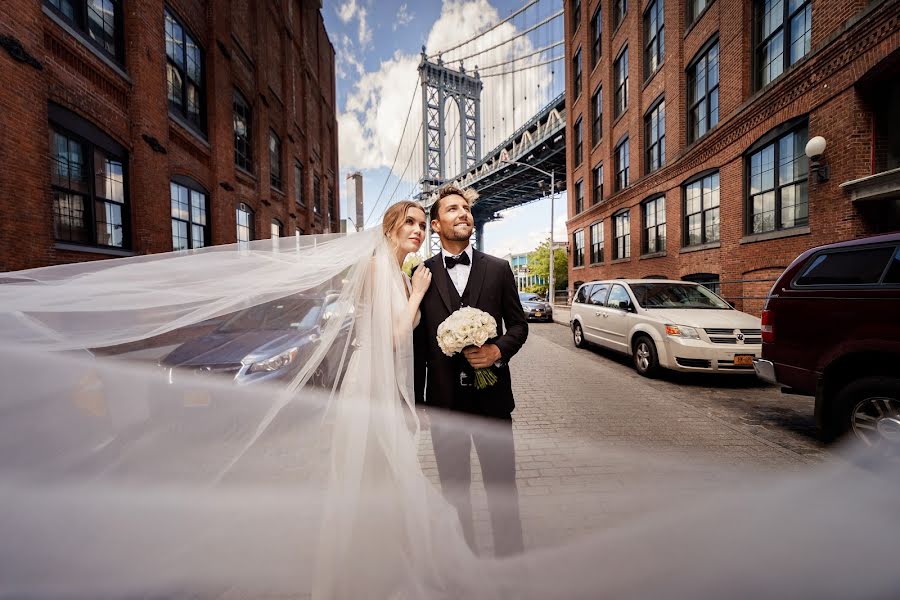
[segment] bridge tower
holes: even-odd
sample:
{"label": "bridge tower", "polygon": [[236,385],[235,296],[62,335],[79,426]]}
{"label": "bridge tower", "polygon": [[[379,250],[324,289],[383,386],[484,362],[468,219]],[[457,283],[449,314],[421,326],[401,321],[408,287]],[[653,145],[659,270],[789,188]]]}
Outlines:
{"label": "bridge tower", "polygon": [[[462,62],[457,70],[447,67],[439,56],[436,63],[429,61],[423,45],[419,69],[422,90],[423,140],[423,158],[424,172],[420,182],[422,191],[421,198],[427,209],[432,203],[431,194],[449,179],[446,171],[447,129],[444,114],[445,103],[449,101],[456,102],[460,118],[459,136],[460,164],[463,172],[475,166],[481,158],[481,117],[480,102],[483,85],[477,70],[471,75],[466,72]],[[439,238],[431,232],[429,222],[427,256],[440,251]],[[481,249],[481,241],[484,223],[475,222],[476,232],[473,241],[475,247]]]}

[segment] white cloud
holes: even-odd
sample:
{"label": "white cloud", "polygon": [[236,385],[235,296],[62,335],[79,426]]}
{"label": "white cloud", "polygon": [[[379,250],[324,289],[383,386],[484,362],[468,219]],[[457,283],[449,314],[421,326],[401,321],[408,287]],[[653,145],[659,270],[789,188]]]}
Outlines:
{"label": "white cloud", "polygon": [[356,0],[348,0],[336,7],[336,11],[339,18],[344,24],[348,24],[355,18],[358,22],[358,42],[361,49],[365,49],[372,41],[372,31],[367,22],[367,10],[365,6],[360,6]]}
{"label": "white cloud", "polygon": [[357,13],[358,19],[358,30],[359,44],[362,49],[364,49],[372,43],[372,31],[367,22],[367,10],[364,8],[359,8]]}
{"label": "white cloud", "polygon": [[394,20],[393,31],[396,31],[399,27],[403,27],[409,24],[414,18],[414,14],[409,12],[406,2],[399,7],[399,8]]}
{"label": "white cloud", "polygon": [[357,0],[349,0],[336,7],[336,12],[343,23],[349,23],[355,15],[358,9]]}

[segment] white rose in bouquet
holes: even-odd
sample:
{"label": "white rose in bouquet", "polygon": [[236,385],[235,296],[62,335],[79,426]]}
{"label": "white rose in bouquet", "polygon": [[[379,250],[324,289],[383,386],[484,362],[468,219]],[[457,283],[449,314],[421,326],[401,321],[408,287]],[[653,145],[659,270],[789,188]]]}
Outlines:
{"label": "white rose in bouquet", "polygon": [[[453,313],[438,326],[437,333],[437,343],[446,356],[453,356],[469,346],[481,347],[489,339],[497,336],[497,322],[490,314],[472,307],[463,307]],[[475,386],[480,390],[497,382],[496,374],[489,368],[475,370]]]}

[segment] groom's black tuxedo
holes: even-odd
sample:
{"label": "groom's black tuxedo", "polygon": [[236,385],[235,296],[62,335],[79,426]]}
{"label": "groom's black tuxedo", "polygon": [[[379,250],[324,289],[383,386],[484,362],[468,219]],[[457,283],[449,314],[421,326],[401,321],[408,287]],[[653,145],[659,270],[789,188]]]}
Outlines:
{"label": "groom's black tuxedo", "polygon": [[[424,263],[432,271],[432,282],[421,304],[422,319],[414,334],[416,402],[429,406],[491,418],[489,428],[482,423],[470,428],[464,425],[432,420],[431,434],[438,471],[445,496],[457,508],[466,538],[474,549],[475,542],[474,525],[470,491],[471,479],[470,455],[473,441],[480,461],[494,536],[494,546],[497,556],[522,552],[523,544],[516,483],[515,450],[511,414],[515,406],[508,363],[524,344],[529,332],[509,262],[473,250],[471,269],[465,290],[460,296],[439,253]],[[460,306],[471,306],[491,314],[497,322],[498,336],[488,342],[497,345],[501,353],[500,364],[492,367],[499,380],[494,384],[482,390],[460,384],[460,372],[474,372],[462,353],[450,357],[444,355],[437,343],[437,327]]]}
{"label": "groom's black tuxedo", "polygon": [[[466,288],[460,297],[444,265],[442,254],[439,253],[423,263],[432,271],[432,283],[421,304],[422,319],[415,332],[416,402],[440,408],[493,417],[508,418],[515,406],[508,363],[526,341],[528,330],[512,271],[507,261],[473,250],[471,270]],[[453,312],[462,306],[471,306],[491,314],[497,322],[499,336],[487,342],[497,345],[501,352],[500,366],[492,367],[498,378],[498,383],[483,390],[459,386],[459,374],[464,369],[471,372],[471,368],[462,354],[451,357],[444,355],[437,343],[437,327]]]}

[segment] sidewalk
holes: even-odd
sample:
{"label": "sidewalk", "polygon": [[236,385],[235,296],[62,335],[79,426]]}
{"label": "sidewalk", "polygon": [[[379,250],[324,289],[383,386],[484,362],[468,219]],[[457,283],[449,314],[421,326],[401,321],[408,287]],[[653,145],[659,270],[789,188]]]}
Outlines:
{"label": "sidewalk", "polygon": [[553,318],[554,322],[562,325],[569,326],[570,313],[570,307],[566,305],[553,305]]}

